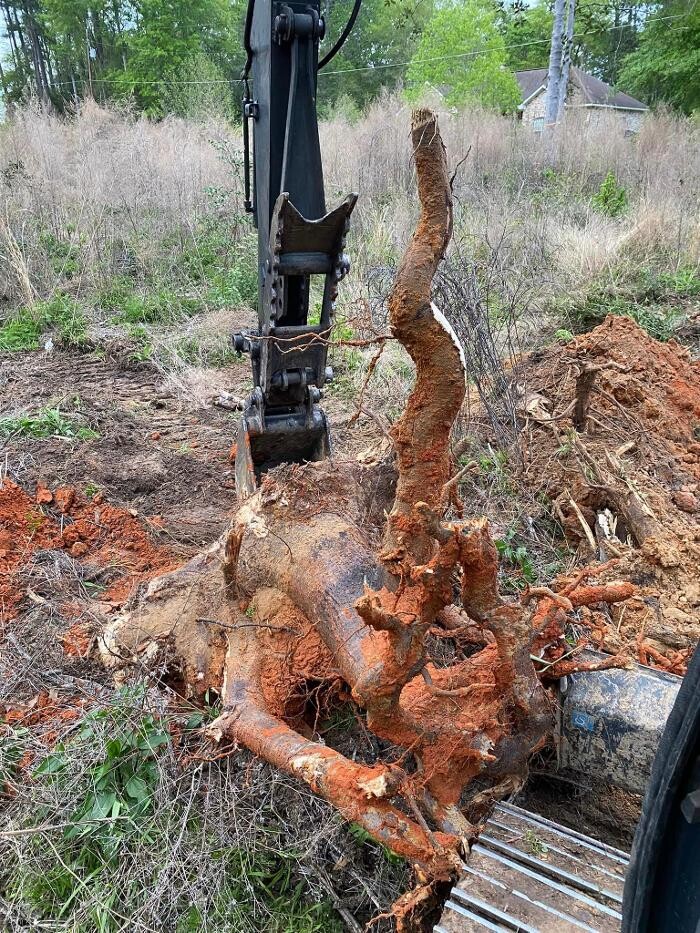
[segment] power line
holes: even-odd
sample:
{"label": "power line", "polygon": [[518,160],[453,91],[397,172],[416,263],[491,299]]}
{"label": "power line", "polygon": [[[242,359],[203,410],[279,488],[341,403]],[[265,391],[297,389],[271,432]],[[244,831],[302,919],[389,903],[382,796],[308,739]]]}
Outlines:
{"label": "power line", "polygon": [[[418,64],[472,58],[495,51],[508,51],[550,44],[550,38],[544,38],[515,43],[490,46],[466,52],[420,59],[412,59],[407,61],[366,65],[331,71],[323,70],[318,73],[319,78],[328,76],[406,67],[413,63]],[[221,84],[230,85],[242,83],[242,78],[220,79],[175,79],[143,80],[135,83],[139,86],[150,86],[175,85],[179,86],[216,85]],[[592,36],[597,36],[625,28],[625,26],[614,26],[574,34],[572,38],[576,40]],[[653,22],[686,19],[692,12],[698,0],[694,0],[693,7],[685,13],[653,18]],[[94,78],[94,83],[104,85],[117,85],[124,83],[119,80],[101,78]],[[73,83],[69,81],[52,83],[51,88],[72,87]]]}
{"label": "power line", "polygon": [[[407,66],[413,63],[418,64],[474,57],[491,51],[506,51],[540,45],[550,45],[551,38],[533,40],[522,43],[488,47],[467,52],[422,59],[413,59],[403,62],[370,65],[332,71],[322,71],[319,75],[333,75],[364,71]],[[591,30],[587,32],[575,33],[571,39],[578,39],[602,34],[624,28],[623,26],[611,26],[600,30]],[[654,22],[670,20],[684,19],[692,13],[692,9],[684,13],[655,18]]]}

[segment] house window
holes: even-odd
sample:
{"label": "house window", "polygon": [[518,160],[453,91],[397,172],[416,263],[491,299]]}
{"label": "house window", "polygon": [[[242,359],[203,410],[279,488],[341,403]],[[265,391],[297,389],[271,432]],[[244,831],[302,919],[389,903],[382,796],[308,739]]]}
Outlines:
{"label": "house window", "polygon": [[544,118],[545,117],[542,116],[533,118],[532,123],[532,128],[534,132],[541,133],[544,128]]}

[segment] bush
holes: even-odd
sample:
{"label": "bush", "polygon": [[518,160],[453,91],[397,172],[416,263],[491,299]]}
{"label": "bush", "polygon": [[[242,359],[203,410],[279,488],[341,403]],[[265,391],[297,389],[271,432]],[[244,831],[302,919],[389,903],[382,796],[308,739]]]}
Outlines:
{"label": "bush", "polygon": [[613,218],[618,216],[626,210],[628,202],[628,198],[625,188],[619,185],[613,172],[609,171],[596,194],[592,197],[592,203],[595,209],[604,214]]}

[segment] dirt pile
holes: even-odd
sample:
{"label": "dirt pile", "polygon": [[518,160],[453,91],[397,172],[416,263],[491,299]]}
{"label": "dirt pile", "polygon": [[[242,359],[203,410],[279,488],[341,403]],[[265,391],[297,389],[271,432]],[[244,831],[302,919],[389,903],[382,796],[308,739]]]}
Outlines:
{"label": "dirt pile", "polygon": [[[93,589],[102,603],[121,605],[136,585],[175,566],[178,562],[170,549],[152,542],[144,525],[128,511],[108,504],[99,493],[88,501],[70,486],[60,486],[53,491],[38,483],[34,496],[16,483],[6,479],[0,485],[0,618],[6,622],[16,615],[27,596],[32,600],[32,567],[44,551],[61,551],[70,556],[79,568],[90,569],[89,578],[99,578]],[[69,653],[80,649],[68,636]],[[69,605],[66,614],[71,615]]]}
{"label": "dirt pile", "polygon": [[680,673],[700,636],[700,391],[700,363],[693,362],[688,351],[673,341],[659,344],[629,318],[610,316],[598,328],[563,345],[533,354],[520,363],[515,376],[523,389],[520,483],[558,520],[570,544],[577,547],[583,564],[599,561],[598,581],[626,580],[638,587],[635,595],[620,606],[581,610],[581,620],[592,644],[608,652],[621,652],[642,662]]}

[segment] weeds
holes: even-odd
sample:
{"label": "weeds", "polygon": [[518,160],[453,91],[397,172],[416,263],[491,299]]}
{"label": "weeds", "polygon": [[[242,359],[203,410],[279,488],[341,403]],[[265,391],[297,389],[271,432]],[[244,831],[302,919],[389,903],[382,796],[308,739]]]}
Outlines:
{"label": "weeds", "polygon": [[130,361],[137,363],[149,361],[153,355],[153,344],[149,333],[145,326],[141,324],[132,324],[127,327],[127,333],[129,341],[134,347],[129,354]]}
{"label": "weeds", "polygon": [[65,439],[85,441],[98,438],[99,434],[91,428],[77,424],[61,412],[58,407],[52,408],[48,407],[40,410],[34,415],[25,414],[0,418],[0,437],[27,437],[39,439],[53,437]]}
{"label": "weeds", "polygon": [[87,321],[83,308],[73,299],[65,295],[59,294],[50,300],[38,302],[32,306],[19,309],[0,329],[0,349],[12,352],[37,349],[44,333],[51,329],[61,344],[69,348],[81,349],[88,344],[86,329]]}
{"label": "weeds", "polygon": [[528,829],[524,832],[523,839],[532,854],[541,858],[546,858],[549,850],[547,845],[542,841],[532,829]]}
{"label": "weeds", "polygon": [[[12,928],[48,927],[84,933],[163,929],[181,933],[209,930],[215,933],[341,933],[342,926],[315,874],[312,858],[355,858],[368,847],[357,841],[323,802],[245,753],[208,763],[199,736],[206,714],[195,708],[167,712],[159,696],[139,684],[115,690],[109,702],[94,706],[33,769],[31,789],[21,783],[10,804],[10,827],[24,831],[0,840],[0,882],[3,888],[5,918]],[[356,912],[370,891],[372,898],[380,876],[394,897],[404,866],[390,864],[375,845],[369,855],[378,865],[350,897]],[[9,770],[12,775],[26,742],[15,728]],[[303,827],[303,835],[294,835],[294,826]]]}
{"label": "weeds", "polygon": [[599,189],[594,195],[591,200],[593,207],[601,213],[613,218],[617,217],[625,211],[628,205],[628,197],[625,188],[618,184],[615,174],[611,171],[609,171]]}
{"label": "weeds", "polygon": [[634,277],[618,285],[594,282],[589,288],[583,301],[571,307],[570,313],[578,329],[587,329],[598,324],[609,314],[626,316],[630,317],[656,339],[663,341],[671,339],[686,316],[685,302],[693,299],[700,294],[700,276],[694,268],[683,267],[675,273],[643,268]]}
{"label": "weeds", "polygon": [[511,527],[506,532],[504,536],[494,542],[501,560],[512,568],[519,570],[522,580],[526,584],[534,584],[537,580],[537,575],[533,562],[526,546],[517,543],[517,532]]}

